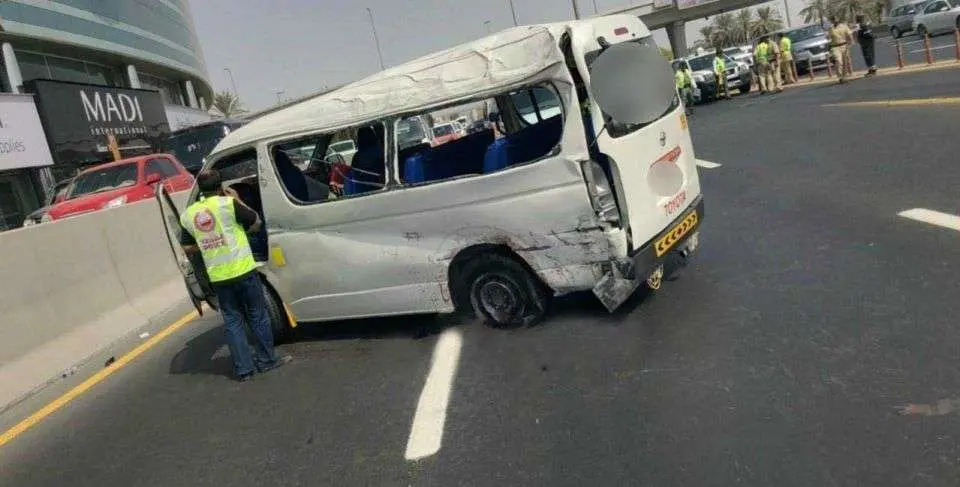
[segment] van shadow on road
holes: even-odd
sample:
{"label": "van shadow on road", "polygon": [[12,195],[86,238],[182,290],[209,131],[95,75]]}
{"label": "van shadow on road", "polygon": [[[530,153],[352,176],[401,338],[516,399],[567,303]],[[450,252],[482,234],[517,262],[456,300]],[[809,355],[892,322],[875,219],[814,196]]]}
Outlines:
{"label": "van shadow on road", "polygon": [[[368,340],[397,339],[420,340],[434,336],[451,327],[466,323],[472,320],[461,316],[418,315],[408,316],[349,320],[315,323],[300,323],[292,339],[286,342],[293,344],[316,342],[333,342],[351,340]],[[226,347],[225,328],[221,324],[211,328],[189,340],[170,362],[169,372],[174,375],[189,374],[214,375],[233,378],[232,361]],[[248,333],[248,341],[252,344],[252,338]]]}

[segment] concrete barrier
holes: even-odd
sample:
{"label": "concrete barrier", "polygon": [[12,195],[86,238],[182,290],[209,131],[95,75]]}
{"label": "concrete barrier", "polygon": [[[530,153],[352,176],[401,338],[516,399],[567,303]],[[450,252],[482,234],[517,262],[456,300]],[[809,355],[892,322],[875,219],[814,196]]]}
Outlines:
{"label": "concrete barrier", "polygon": [[[182,303],[187,297],[180,274],[171,255],[156,202],[148,200],[117,208],[0,234],[0,319],[0,410],[46,384],[129,333],[149,323],[151,319]],[[184,192],[173,196],[181,206],[188,194]]]}

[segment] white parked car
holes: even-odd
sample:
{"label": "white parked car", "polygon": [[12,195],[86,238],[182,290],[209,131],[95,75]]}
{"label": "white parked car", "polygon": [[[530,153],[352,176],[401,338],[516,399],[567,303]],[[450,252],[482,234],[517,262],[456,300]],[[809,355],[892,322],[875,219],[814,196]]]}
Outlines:
{"label": "white parked car", "polygon": [[922,37],[927,34],[934,35],[941,33],[948,32],[960,27],[960,0],[935,0],[925,5],[922,11],[914,17],[913,24],[914,30],[918,36]]}

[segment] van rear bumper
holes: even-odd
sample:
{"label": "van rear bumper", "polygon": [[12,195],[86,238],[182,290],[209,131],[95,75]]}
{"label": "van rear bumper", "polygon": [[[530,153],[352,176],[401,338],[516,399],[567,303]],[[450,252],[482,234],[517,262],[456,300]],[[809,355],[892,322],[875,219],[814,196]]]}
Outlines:
{"label": "van rear bumper", "polygon": [[609,269],[593,288],[594,293],[611,313],[633,294],[637,287],[642,283],[672,255],[679,254],[685,258],[695,251],[699,242],[699,230],[704,214],[704,202],[702,194],[662,232],[626,258],[612,261]]}

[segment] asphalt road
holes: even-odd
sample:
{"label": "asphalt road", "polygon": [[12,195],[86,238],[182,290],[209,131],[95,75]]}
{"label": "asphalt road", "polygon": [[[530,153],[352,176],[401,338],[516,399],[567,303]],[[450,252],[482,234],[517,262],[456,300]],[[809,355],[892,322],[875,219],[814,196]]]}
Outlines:
{"label": "asphalt road", "polygon": [[[588,295],[559,302],[548,323],[538,328],[505,332],[445,319],[405,318],[308,327],[304,339],[283,348],[297,358],[290,365],[245,384],[233,383],[216,318],[198,320],[0,449],[0,486],[342,485],[515,486],[617,485],[708,486],[958,485],[960,475],[960,383],[959,232],[897,216],[903,209],[922,208],[957,214],[958,142],[956,131],[960,105],[888,107],[822,105],[846,102],[960,95],[960,70],[944,70],[793,89],[779,95],[754,95],[698,107],[690,121],[699,157],[723,166],[701,171],[707,206],[699,255],[655,293],[641,293],[612,316]],[[454,329],[463,335],[440,451],[421,461],[404,460],[407,438],[440,331]]]}

